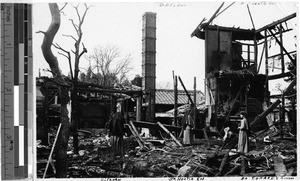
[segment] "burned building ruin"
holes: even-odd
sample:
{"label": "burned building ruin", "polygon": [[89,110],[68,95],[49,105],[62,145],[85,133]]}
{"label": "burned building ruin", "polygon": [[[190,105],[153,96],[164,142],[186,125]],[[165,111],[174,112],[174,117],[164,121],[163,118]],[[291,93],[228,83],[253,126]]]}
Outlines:
{"label": "burned building ruin", "polygon": [[[292,90],[295,85],[295,68],[288,69],[285,65],[288,64],[293,68],[296,64],[295,55],[296,51],[292,50],[290,51],[286,50],[283,44],[283,34],[292,30],[287,27],[283,28],[282,24],[297,16],[295,13],[282,19],[267,25],[257,30],[253,29],[250,30],[237,28],[225,27],[201,22],[191,35],[196,37],[205,41],[205,95],[209,113],[206,122],[210,122],[210,126],[215,127],[217,131],[221,131],[225,123],[229,121],[234,121],[238,119],[237,113],[244,111],[247,113],[250,124],[253,131],[257,131],[265,129],[271,126],[270,117],[265,116],[274,111],[277,106],[281,103],[279,112],[281,123],[283,123],[285,118],[284,107],[291,106],[291,110],[295,110],[295,94],[293,94],[293,100],[291,105],[285,105],[286,95]],[[291,77],[293,77],[289,87],[279,95],[271,95],[269,88],[269,81],[282,78]],[[280,69],[283,70],[278,74],[274,75],[270,75],[269,71],[270,67],[268,60],[274,59],[276,56],[281,63]],[[268,43],[275,40],[279,47],[279,53],[272,55],[268,55]],[[259,73],[262,62],[265,62],[265,74]],[[296,111],[291,111],[294,117]],[[295,118],[289,121],[295,122]]]}

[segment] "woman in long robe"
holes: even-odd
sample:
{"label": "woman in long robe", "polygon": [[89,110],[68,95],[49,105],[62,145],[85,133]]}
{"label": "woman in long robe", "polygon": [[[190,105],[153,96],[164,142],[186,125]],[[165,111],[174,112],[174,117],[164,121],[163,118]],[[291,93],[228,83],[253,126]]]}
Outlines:
{"label": "woman in long robe", "polygon": [[248,122],[245,116],[245,114],[243,111],[240,115],[242,119],[239,128],[238,126],[239,131],[238,148],[238,152],[245,153],[249,152],[248,151],[248,133],[249,127]]}
{"label": "woman in long robe", "polygon": [[117,106],[117,111],[110,122],[109,127],[110,133],[109,131],[111,143],[112,149],[113,158],[115,158],[117,156],[121,156],[122,158],[124,153],[123,142],[124,124],[124,117],[121,112],[121,106],[119,103]]}

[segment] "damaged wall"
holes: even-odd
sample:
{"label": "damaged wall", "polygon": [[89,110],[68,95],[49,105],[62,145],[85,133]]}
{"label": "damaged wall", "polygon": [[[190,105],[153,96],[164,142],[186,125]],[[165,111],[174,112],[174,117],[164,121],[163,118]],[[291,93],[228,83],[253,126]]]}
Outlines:
{"label": "damaged wall", "polygon": [[[250,122],[254,120],[256,116],[263,112],[262,105],[264,101],[266,91],[264,85],[266,78],[264,75],[257,75],[256,70],[256,55],[252,55],[254,51],[250,51],[250,45],[246,45],[246,50],[243,50],[243,44],[234,40],[233,34],[238,32],[238,29],[233,32],[223,27],[219,29],[214,27],[212,28],[208,27],[205,31],[205,53],[206,89],[206,104],[209,105],[209,112],[211,113],[209,121],[211,126],[217,128],[217,130],[221,130],[225,121],[229,121],[231,116],[237,115],[240,111],[244,111],[248,113],[248,118]],[[253,31],[249,31],[249,37],[252,36]]]}

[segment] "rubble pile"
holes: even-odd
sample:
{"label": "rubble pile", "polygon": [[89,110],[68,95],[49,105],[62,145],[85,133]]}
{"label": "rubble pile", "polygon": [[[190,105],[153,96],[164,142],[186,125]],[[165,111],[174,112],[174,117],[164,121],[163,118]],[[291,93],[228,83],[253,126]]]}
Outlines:
{"label": "rubble pile", "polygon": [[[173,139],[146,138],[142,138],[147,146],[142,148],[139,145],[134,136],[124,137],[124,144],[125,154],[123,159],[118,157],[113,159],[111,155],[111,149],[109,137],[105,134],[96,135],[83,134],[80,140],[79,147],[79,153],[75,155],[72,151],[72,139],[70,139],[68,152],[69,158],[68,178],[75,178],[115,177],[203,177],[226,176],[292,176],[296,175],[297,160],[296,143],[294,139],[289,139],[281,140],[278,132],[270,131],[258,137],[250,140],[250,152],[243,154],[238,153],[235,149],[222,148],[223,140],[215,137],[208,140],[202,139],[195,139],[193,145],[178,146]],[[51,148],[46,146],[38,145],[38,177],[42,177],[47,159]],[[54,177],[53,167],[48,168],[47,177]],[[265,139],[267,135],[269,138]]]}

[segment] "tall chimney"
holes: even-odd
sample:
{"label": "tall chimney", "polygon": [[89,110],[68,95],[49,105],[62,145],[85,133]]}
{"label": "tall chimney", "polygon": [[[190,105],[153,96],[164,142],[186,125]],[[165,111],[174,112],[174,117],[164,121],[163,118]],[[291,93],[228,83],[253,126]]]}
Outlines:
{"label": "tall chimney", "polygon": [[142,88],[146,93],[145,101],[146,103],[146,121],[153,122],[155,118],[155,90],[156,69],[156,13],[148,12],[146,12],[143,16],[142,42]]}

